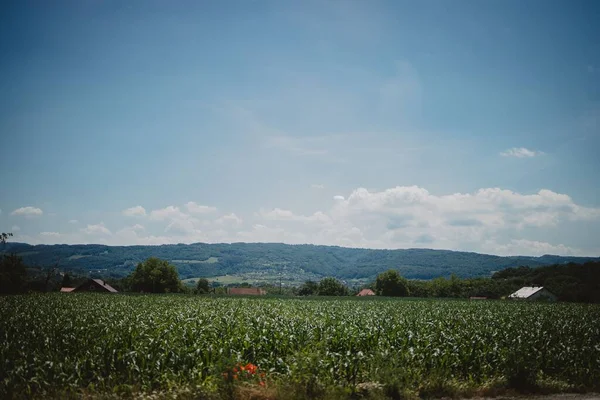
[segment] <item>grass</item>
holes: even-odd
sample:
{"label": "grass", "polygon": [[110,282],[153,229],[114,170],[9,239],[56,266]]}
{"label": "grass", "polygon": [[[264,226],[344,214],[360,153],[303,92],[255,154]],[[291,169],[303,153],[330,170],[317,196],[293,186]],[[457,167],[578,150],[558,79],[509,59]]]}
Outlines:
{"label": "grass", "polygon": [[[222,285],[248,283],[253,285],[270,284],[278,285],[280,281],[280,276],[273,274],[233,274],[231,275],[225,275],[210,277],[201,277],[207,279],[212,282],[218,282]],[[281,280],[282,284],[286,286],[293,284],[298,284],[298,281],[284,277]],[[182,281],[187,285],[196,283],[200,277],[191,277]]]}

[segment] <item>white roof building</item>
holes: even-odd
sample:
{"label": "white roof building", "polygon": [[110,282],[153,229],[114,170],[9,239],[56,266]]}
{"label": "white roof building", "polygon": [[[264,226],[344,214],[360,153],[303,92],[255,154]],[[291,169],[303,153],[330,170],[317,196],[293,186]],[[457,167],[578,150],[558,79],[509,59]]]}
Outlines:
{"label": "white roof building", "polygon": [[508,296],[509,299],[536,300],[546,300],[555,301],[557,300],[556,296],[549,291],[543,287],[523,287],[514,293]]}

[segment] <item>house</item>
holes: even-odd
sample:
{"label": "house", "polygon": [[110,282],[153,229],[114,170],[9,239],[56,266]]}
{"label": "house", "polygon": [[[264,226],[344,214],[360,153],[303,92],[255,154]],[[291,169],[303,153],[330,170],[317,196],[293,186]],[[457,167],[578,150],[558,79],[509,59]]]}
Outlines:
{"label": "house", "polygon": [[375,293],[370,289],[363,289],[356,295],[359,296],[375,296]]}
{"label": "house", "polygon": [[508,296],[508,299],[523,300],[543,300],[556,301],[557,297],[545,288],[543,287],[523,287],[514,293]]}
{"label": "house", "polygon": [[266,291],[262,289],[258,288],[227,288],[227,294],[232,295],[265,295]]}
{"label": "house", "polygon": [[70,287],[61,287],[60,292],[67,293],[71,292],[76,288]]}
{"label": "house", "polygon": [[117,293],[118,291],[104,281],[100,279],[88,279],[87,281],[78,286],[71,291],[74,292],[92,292],[113,293]]}

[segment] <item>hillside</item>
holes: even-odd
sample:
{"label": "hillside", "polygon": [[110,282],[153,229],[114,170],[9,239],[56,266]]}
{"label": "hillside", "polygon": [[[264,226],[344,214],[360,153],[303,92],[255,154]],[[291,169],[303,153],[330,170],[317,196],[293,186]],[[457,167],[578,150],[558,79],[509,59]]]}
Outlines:
{"label": "hillside", "polygon": [[513,268],[509,268],[494,274],[491,281],[498,283],[501,282],[505,286],[511,286],[515,290],[523,286],[541,286],[545,287],[558,297],[559,300],[564,301],[591,303],[600,303],[600,262],[588,262],[582,265],[570,264],[565,264],[546,266],[538,268],[521,267]]}
{"label": "hillside", "polygon": [[572,262],[581,263],[599,258],[549,256],[535,257],[504,257],[474,253],[424,249],[378,250],[309,245],[289,245],[276,243],[190,244],[147,246],[63,245],[30,245],[22,243],[7,243],[1,252],[13,252],[23,257],[26,264],[33,267],[46,267],[58,264],[61,269],[117,278],[129,274],[137,263],[153,256],[168,260],[177,267],[182,278],[203,276],[208,277],[241,274],[248,274],[276,279],[281,275],[288,281],[302,281],[306,279],[318,279],[325,276],[332,276],[346,280],[361,280],[371,278],[378,273],[391,268],[397,268],[406,278],[427,279],[454,274],[460,277],[490,276],[493,272],[516,266],[539,266]]}

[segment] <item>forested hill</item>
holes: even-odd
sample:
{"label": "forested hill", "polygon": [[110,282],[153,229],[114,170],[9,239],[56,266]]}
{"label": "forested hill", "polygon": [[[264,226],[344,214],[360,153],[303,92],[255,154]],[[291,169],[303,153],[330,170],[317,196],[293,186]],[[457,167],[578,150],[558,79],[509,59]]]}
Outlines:
{"label": "forested hill", "polygon": [[202,276],[212,276],[255,273],[276,276],[280,274],[300,280],[332,276],[342,279],[360,279],[371,278],[378,273],[391,268],[399,269],[405,277],[415,279],[427,279],[454,274],[460,277],[488,276],[495,271],[514,266],[538,266],[573,262],[580,263],[598,258],[546,256],[538,257],[504,257],[474,253],[424,249],[378,250],[309,245],[290,245],[274,243],[194,244],[186,245],[132,246],[78,245],[31,245],[20,243],[7,243],[0,252],[15,253],[23,257],[26,264],[33,267],[46,267],[57,265],[63,270],[85,272],[89,271],[107,277],[121,277],[131,272],[137,263],[153,256],[168,260],[177,267],[182,278]]}

